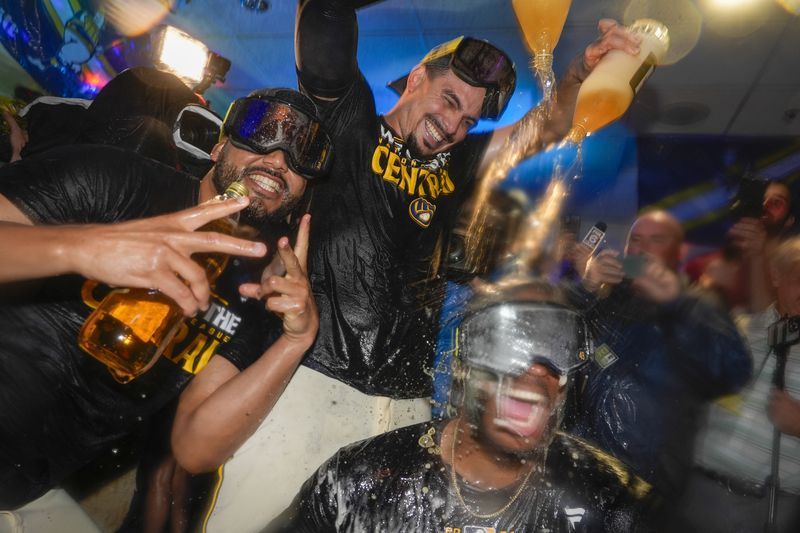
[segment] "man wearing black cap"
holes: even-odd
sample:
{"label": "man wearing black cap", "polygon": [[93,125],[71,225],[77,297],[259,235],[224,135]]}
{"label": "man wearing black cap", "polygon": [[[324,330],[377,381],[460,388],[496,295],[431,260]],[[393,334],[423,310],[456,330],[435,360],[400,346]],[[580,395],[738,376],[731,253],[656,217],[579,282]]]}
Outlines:
{"label": "man wearing black cap", "polygon": [[[336,144],[337,152],[329,178],[315,194],[313,210],[316,223],[310,240],[309,273],[322,324],[318,338],[274,412],[257,433],[225,466],[223,484],[208,525],[210,531],[250,530],[257,527],[288,503],[292,493],[318,464],[342,445],[430,417],[430,368],[442,287],[433,277],[446,237],[484,164],[494,158],[517,125],[482,134],[468,134],[481,118],[499,119],[514,92],[516,76],[511,58],[490,43],[465,36],[436,47],[397,86],[405,87],[396,105],[384,117],[377,114],[371,89],[358,68],[356,8],[375,2],[362,0],[301,0],[296,18],[296,63],[300,90],[314,99]],[[536,128],[540,133],[533,145],[538,148],[566,133],[579,83],[607,51],[613,48],[636,52],[637,42],[624,30],[611,21],[601,22],[602,37],[573,64],[559,90],[559,105],[553,116],[562,119]],[[521,120],[534,121],[536,112]]]}
{"label": "man wearing black cap", "polygon": [[374,531],[393,532],[417,531],[444,532],[613,532],[642,531],[644,505],[650,488],[609,455],[557,430],[573,372],[589,359],[591,348],[582,319],[575,312],[558,303],[553,288],[542,282],[529,282],[479,297],[461,323],[458,359],[462,365],[459,416],[454,419],[410,426],[342,448],[311,476],[286,514],[273,524],[271,529],[296,533],[327,531],[346,532]]}
{"label": "man wearing black cap", "polygon": [[[31,291],[0,302],[0,527],[9,526],[15,531],[92,531],[95,527],[57,487],[66,477],[91,461],[114,454],[114,442],[142,428],[148,417],[180,394],[172,437],[173,452],[187,471],[213,470],[257,427],[316,335],[318,320],[305,270],[310,216],[301,218],[294,250],[285,235],[311,179],[326,174],[332,147],[310,100],[294,90],[262,90],[233,102],[223,129],[225,135],[210,155],[216,164],[201,181],[126,150],[86,145],[59,148],[0,169],[0,245],[15,252],[0,266],[0,285],[29,280],[40,282]],[[127,384],[117,382],[105,366],[78,348],[78,332],[87,316],[109,290],[109,286],[156,288],[181,306],[187,318],[173,342],[150,370]],[[204,271],[190,256],[203,251],[263,258],[267,247],[262,243],[214,233],[193,231],[209,221],[241,211],[240,226],[251,228],[258,239],[273,243],[278,259],[256,280],[249,278],[245,263],[235,258],[211,289]],[[250,190],[247,199],[209,202],[233,181],[240,181]]]}

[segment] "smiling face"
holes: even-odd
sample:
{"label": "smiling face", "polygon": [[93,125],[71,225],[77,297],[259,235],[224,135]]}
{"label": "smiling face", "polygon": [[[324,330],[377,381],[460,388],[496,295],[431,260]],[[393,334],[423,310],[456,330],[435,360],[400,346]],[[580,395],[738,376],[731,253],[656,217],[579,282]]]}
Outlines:
{"label": "smiling face", "polygon": [[286,218],[296,206],[305,191],[307,181],[288,166],[285,155],[282,150],[275,150],[267,154],[259,154],[235,147],[230,142],[224,142],[215,146],[211,157],[216,163],[212,172],[212,180],[217,193],[223,192],[231,182],[242,180],[250,192],[251,204],[242,212],[241,219],[243,223],[257,227],[267,221],[280,221]]}
{"label": "smiling face", "polygon": [[410,72],[407,86],[401,101],[404,109],[404,118],[399,125],[400,133],[406,140],[408,147],[415,156],[422,158],[429,158],[439,153],[445,152],[464,139],[469,131],[478,121],[486,92],[485,88],[475,87],[462,80],[449,69],[432,74],[428,72],[424,65],[419,65]]}
{"label": "smiling face", "polygon": [[559,411],[565,388],[561,383],[558,375],[547,367],[537,363],[521,376],[515,377],[505,377],[499,380],[486,380],[483,385],[485,403],[477,433],[480,440],[503,452],[515,455],[526,455],[546,447],[558,423]]}

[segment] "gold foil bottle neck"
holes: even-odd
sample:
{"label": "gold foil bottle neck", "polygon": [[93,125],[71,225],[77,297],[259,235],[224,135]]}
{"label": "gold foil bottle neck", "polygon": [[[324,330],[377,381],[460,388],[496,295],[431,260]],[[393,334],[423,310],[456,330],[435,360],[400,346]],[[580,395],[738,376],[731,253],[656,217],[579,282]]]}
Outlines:
{"label": "gold foil bottle neck", "polygon": [[664,50],[669,48],[670,41],[668,28],[662,23],[653,19],[638,19],[629,26],[628,30],[633,33],[652,35],[663,44]]}
{"label": "gold foil bottle neck", "polygon": [[245,197],[249,196],[249,188],[240,181],[235,181],[228,186],[223,194],[228,198],[236,198]]}
{"label": "gold foil bottle neck", "polygon": [[552,69],[553,59],[553,54],[545,52],[539,52],[534,56],[533,61],[534,68],[537,70],[545,70]]}

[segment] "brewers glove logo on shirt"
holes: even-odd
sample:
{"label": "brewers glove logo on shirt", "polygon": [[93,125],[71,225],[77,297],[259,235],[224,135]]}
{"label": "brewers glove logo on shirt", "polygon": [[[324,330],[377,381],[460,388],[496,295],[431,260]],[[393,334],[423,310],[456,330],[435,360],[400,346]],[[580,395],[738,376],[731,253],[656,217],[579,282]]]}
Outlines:
{"label": "brewers glove logo on shirt", "polygon": [[431,224],[436,208],[433,201],[441,195],[450,195],[455,191],[455,185],[448,172],[450,152],[437,154],[432,160],[420,160],[413,157],[405,146],[403,140],[395,135],[383,122],[378,145],[373,153],[371,166],[374,173],[412,197],[417,197],[409,204],[409,216],[421,227],[426,228]]}

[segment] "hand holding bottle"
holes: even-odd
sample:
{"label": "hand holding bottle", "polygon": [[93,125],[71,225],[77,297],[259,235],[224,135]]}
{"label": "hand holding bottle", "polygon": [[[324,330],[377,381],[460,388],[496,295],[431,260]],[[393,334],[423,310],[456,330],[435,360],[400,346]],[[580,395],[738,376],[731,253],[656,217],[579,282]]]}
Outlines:
{"label": "hand holding bottle", "polygon": [[229,216],[243,209],[250,201],[246,198],[205,204],[166,215],[116,224],[83,226],[71,228],[64,243],[63,248],[71,265],[70,271],[79,273],[85,277],[115,286],[157,289],[180,305],[185,315],[189,316],[207,307],[210,294],[209,282],[204,269],[190,258],[194,253],[212,252],[253,257],[263,256],[266,252],[266,245],[214,232],[194,231],[211,221]]}
{"label": "hand holding bottle", "polygon": [[642,41],[641,36],[630,32],[627,28],[619,24],[614,19],[601,19],[598,23],[598,28],[600,35],[597,40],[592,43],[585,49],[583,57],[585,67],[590,71],[594,68],[607,53],[612,50],[621,50],[629,54],[634,55],[639,54],[639,46]]}
{"label": "hand holding bottle", "polygon": [[278,254],[275,259],[280,259],[285,269],[285,275],[280,275],[273,265],[268,266],[263,273],[261,283],[242,284],[239,292],[244,296],[253,298],[264,299],[266,308],[282,318],[284,335],[290,340],[304,343],[310,346],[314,341],[319,325],[319,319],[307,272],[307,258],[311,215],[305,214],[301,220],[294,249],[290,247],[288,237],[282,237],[278,242]]}

